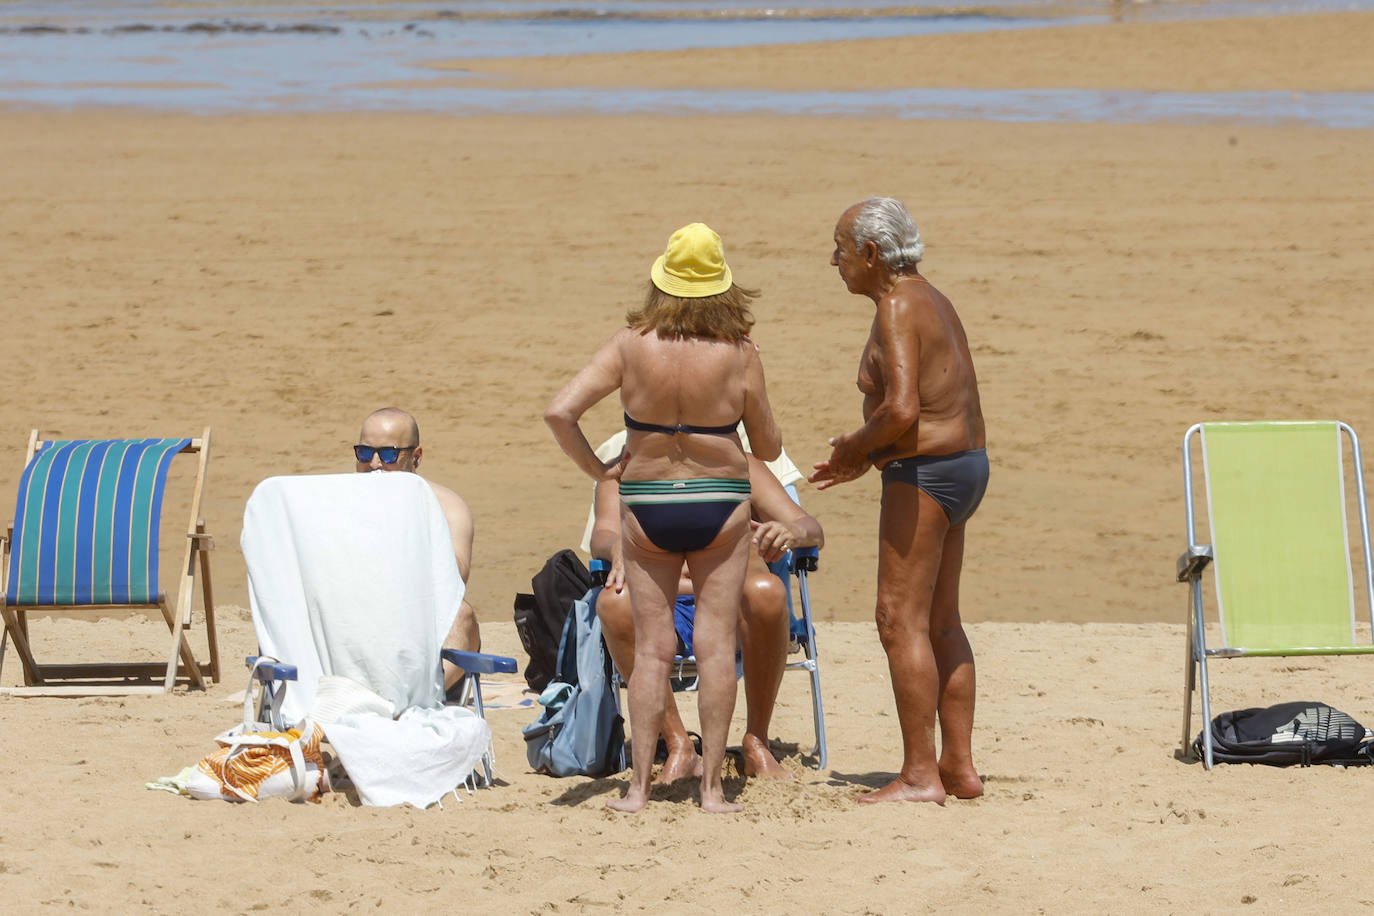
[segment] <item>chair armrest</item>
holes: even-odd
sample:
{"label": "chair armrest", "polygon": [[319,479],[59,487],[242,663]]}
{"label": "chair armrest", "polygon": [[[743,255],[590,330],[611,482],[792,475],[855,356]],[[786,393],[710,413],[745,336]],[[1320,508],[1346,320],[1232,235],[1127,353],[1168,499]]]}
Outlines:
{"label": "chair armrest", "polygon": [[204,520],[197,520],[196,531],[188,534],[188,538],[196,542],[195,546],[200,549],[205,550],[213,550],[215,547],[213,536],[209,534],[205,531],[205,524]]}
{"label": "chair armrest", "polygon": [[466,672],[485,674],[503,673],[508,674],[516,673],[518,669],[515,658],[450,649],[442,649],[441,654],[442,659],[458,666]]}
{"label": "chair armrest", "polygon": [[588,567],[594,586],[599,585],[604,586],[606,582],[611,566],[610,562],[602,558],[592,557],[589,562]]}
{"label": "chair armrest", "polygon": [[1190,545],[1189,549],[1179,556],[1176,565],[1177,582],[1187,582],[1199,578],[1205,568],[1214,559],[1212,547],[1208,545]]}
{"label": "chair armrest", "polygon": [[[278,662],[264,664],[257,668],[253,675],[261,682],[268,683],[276,681],[297,681],[297,667],[293,665],[288,665]],[[252,668],[258,661],[259,656],[248,656],[245,660],[247,667]]]}
{"label": "chair armrest", "polygon": [[814,572],[818,567],[819,550],[815,547],[801,547],[792,549],[794,571]]}

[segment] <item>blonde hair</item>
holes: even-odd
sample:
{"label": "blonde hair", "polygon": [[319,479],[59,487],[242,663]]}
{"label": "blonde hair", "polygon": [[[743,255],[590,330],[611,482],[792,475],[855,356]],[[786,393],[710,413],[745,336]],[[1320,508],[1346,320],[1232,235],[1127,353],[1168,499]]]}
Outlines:
{"label": "blonde hair", "polygon": [[733,341],[745,339],[755,322],[750,307],[751,302],[760,296],[760,292],[734,284],[725,292],[712,296],[695,298],[679,297],[664,292],[650,281],[643,306],[626,314],[628,327],[646,333],[653,329],[661,339],[691,336]]}

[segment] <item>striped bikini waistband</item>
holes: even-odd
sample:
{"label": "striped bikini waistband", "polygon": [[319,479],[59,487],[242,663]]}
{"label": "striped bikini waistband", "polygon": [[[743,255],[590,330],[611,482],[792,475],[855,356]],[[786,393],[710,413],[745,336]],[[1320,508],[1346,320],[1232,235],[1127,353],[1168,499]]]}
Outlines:
{"label": "striped bikini waistband", "polygon": [[724,502],[739,503],[749,498],[751,490],[748,479],[695,478],[682,480],[620,480],[620,497],[627,505],[644,504],[658,504],[676,502]]}

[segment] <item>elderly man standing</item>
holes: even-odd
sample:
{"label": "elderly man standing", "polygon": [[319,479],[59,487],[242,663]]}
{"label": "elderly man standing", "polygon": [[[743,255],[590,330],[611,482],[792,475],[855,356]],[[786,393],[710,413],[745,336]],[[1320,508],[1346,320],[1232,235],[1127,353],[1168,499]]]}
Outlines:
{"label": "elderly man standing", "polygon": [[[422,457],[417,421],[409,412],[392,407],[376,410],[365,419],[354,449],[357,472],[400,471],[418,473]],[[455,560],[464,583],[469,582],[470,565],[474,527],[471,512],[465,502],[455,491],[427,479],[448,523]],[[444,647],[477,653],[480,647],[480,633],[474,610],[465,597]],[[446,660],[443,664],[446,689],[455,685],[463,675],[461,669]]]}
{"label": "elderly man standing", "polygon": [[[932,801],[942,805],[949,794],[965,799],[981,795],[984,787],[972,761],[971,740],[975,695],[974,661],[959,615],[958,590],[967,521],[982,500],[989,473],[977,380],[964,329],[951,303],[916,270],[924,248],[914,220],[898,200],[876,197],[847,208],[835,227],[832,261],[850,293],[871,298],[877,309],[859,366],[858,386],[863,395],[863,427],[830,440],[832,453],[809,478],[823,489],[858,478],[872,465],[882,470],[876,620],[888,660],[903,742],[903,765],[896,779],[860,801]],[[934,730],[937,711],[942,741],[938,763],[935,755]]]}

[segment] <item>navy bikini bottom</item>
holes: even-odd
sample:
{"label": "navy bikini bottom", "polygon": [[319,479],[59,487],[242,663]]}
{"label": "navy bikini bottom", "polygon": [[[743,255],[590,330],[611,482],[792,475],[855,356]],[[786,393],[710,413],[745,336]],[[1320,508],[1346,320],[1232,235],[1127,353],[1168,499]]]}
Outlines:
{"label": "navy bikini bottom", "polygon": [[631,510],[647,537],[659,548],[669,553],[684,553],[704,549],[714,540],[735,508],[750,497],[749,479],[696,478],[687,480],[641,481],[620,480],[620,499]]}

